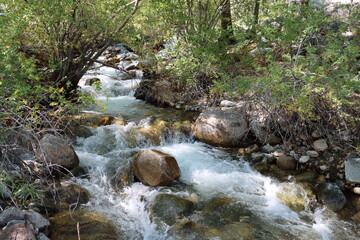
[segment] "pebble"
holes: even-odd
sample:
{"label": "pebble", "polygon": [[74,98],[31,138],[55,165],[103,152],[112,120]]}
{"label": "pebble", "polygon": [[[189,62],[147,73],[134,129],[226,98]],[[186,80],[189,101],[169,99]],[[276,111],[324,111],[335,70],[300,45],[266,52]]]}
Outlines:
{"label": "pebble", "polygon": [[319,156],[319,153],[316,151],[307,151],[306,154],[307,155],[310,157],[315,158]]}
{"label": "pebble", "polygon": [[354,187],[353,190],[354,193],[360,195],[360,187]]}
{"label": "pebble", "polygon": [[313,147],[315,151],[324,151],[328,149],[328,147],[327,143],[325,139],[320,139],[314,142],[313,143]]}
{"label": "pebble", "polygon": [[305,163],[309,161],[310,160],[310,156],[301,156],[299,160],[300,163]]}

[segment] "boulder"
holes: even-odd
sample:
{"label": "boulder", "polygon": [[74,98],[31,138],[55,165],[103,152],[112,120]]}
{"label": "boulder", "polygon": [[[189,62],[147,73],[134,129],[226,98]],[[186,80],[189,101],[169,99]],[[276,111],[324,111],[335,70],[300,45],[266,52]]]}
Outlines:
{"label": "boulder", "polygon": [[295,159],[291,156],[284,156],[286,155],[277,157],[276,164],[279,168],[286,170],[294,170],[296,167],[296,163]]}
{"label": "boulder", "polygon": [[244,112],[240,110],[229,109],[227,110],[209,110],[202,112],[196,120],[193,127],[193,132],[195,137],[199,140],[205,142],[209,144],[221,146],[226,147],[233,147],[239,145],[245,138],[249,130],[248,124]]}
{"label": "boulder", "polygon": [[76,127],[75,132],[74,131],[75,136],[85,138],[91,137],[93,134],[90,128],[86,126],[80,125]]}
{"label": "boulder", "polygon": [[353,183],[360,183],[360,158],[352,158],[346,161],[345,162],[345,175],[346,181]]}
{"label": "boulder", "polygon": [[134,96],[138,99],[140,99],[160,107],[174,107],[182,98],[179,93],[174,92],[171,87],[171,83],[170,83],[165,80],[145,80],[140,83],[140,87],[136,89]]}
{"label": "boulder", "polygon": [[37,240],[34,231],[31,227],[31,225],[23,224],[15,224],[8,227],[7,227],[1,231],[0,232],[0,239],[7,240]]}
{"label": "boulder", "polygon": [[170,155],[152,149],[143,150],[135,155],[132,161],[132,166],[134,170],[135,176],[143,183],[147,185],[154,186],[164,186],[169,185],[175,180],[179,178],[181,173],[179,167],[175,158]]}
{"label": "boulder", "polygon": [[66,168],[70,170],[78,166],[79,164],[79,159],[76,153],[71,145],[63,139],[59,137],[50,134],[46,134],[39,142],[39,147],[37,150],[36,154],[38,161],[44,161],[47,163],[52,164],[59,165]]}
{"label": "boulder", "polygon": [[173,225],[176,221],[182,218],[187,216],[194,210],[195,204],[191,201],[175,195],[167,194],[160,194],[155,197],[154,201],[151,205],[150,210],[150,215],[153,219],[154,217],[158,218],[164,222],[169,225]]}
{"label": "boulder", "polygon": [[92,211],[82,210],[75,211],[68,211],[57,214],[50,219],[51,223],[50,236],[51,239],[72,240],[78,240],[78,228],[81,239],[88,240],[97,240],[102,239],[111,240],[115,240],[119,239],[116,229],[113,223],[103,215]]}
{"label": "boulder", "polygon": [[321,201],[329,208],[334,211],[337,211],[342,209],[346,203],[347,200],[345,196],[340,189],[335,183],[322,183],[318,185],[317,194],[317,198]]}
{"label": "boulder", "polygon": [[318,139],[320,140],[315,140],[317,141],[313,142],[313,146],[314,150],[319,152],[324,151],[328,149],[328,147],[327,143],[325,139]]}
{"label": "boulder", "polygon": [[97,126],[102,126],[111,125],[113,120],[114,120],[114,117],[110,116],[105,116],[101,118],[97,124]]}
{"label": "boulder", "polygon": [[49,221],[40,214],[36,212],[28,211],[22,211],[19,209],[15,207],[11,207],[9,208],[4,210],[0,215],[0,227],[3,227],[7,225],[7,223],[13,220],[26,220],[30,222],[32,226],[36,229],[40,229],[40,230],[44,229],[50,225]]}

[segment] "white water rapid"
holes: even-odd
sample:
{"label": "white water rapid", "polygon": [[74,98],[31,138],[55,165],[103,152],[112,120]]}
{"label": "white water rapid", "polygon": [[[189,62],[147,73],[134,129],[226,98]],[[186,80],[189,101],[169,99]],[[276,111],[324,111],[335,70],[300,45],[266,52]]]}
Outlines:
{"label": "white water rapid", "polygon": [[[73,180],[91,193],[91,202],[84,207],[104,214],[114,221],[119,231],[119,239],[144,239],[148,240],[159,239],[298,239],[321,239],[326,240],[359,239],[359,227],[349,222],[339,220],[336,214],[323,207],[311,208],[308,200],[303,211],[295,211],[280,201],[277,193],[284,188],[302,187],[291,181],[281,183],[277,180],[263,175],[256,171],[239,155],[222,151],[203,143],[194,141],[192,137],[178,132],[167,133],[161,138],[160,145],[155,145],[137,129],[145,127],[157,117],[169,111],[180,115],[184,112],[156,108],[134,98],[134,89],[139,85],[141,73],[137,73],[138,79],[120,80],[123,72],[107,67],[94,66],[98,69],[90,70],[80,83],[81,90],[91,94],[106,105],[106,115],[121,116],[126,121],[125,125],[111,125],[91,128],[93,135],[87,138],[77,138],[76,151],[80,158],[82,166],[88,169],[89,177]],[[181,178],[170,187],[150,187],[138,182],[120,185],[118,180],[128,172],[132,157],[140,150],[153,148],[169,154],[176,158],[182,173]],[[198,208],[186,218],[192,225],[185,231],[177,230],[160,221],[153,221],[149,214],[149,207],[158,193],[167,193],[193,200]],[[232,215],[238,209],[240,217],[227,219],[225,213],[203,213],[200,206],[206,204],[217,198],[230,198],[237,205],[227,214]],[[102,89],[97,91],[94,86],[84,86],[85,80],[91,77],[100,78]],[[100,109],[91,105],[86,111],[100,114]],[[119,54],[120,58],[130,53],[120,45],[121,50]],[[130,61],[122,64],[132,64]]]}

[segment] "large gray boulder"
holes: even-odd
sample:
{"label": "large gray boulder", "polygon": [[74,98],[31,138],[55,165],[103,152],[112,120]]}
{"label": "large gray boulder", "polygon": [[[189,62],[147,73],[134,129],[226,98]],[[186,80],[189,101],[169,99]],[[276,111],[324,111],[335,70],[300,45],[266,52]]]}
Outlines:
{"label": "large gray boulder", "polygon": [[161,152],[156,150],[149,149],[147,150],[143,150],[135,155],[132,161],[132,166],[134,170],[135,176],[143,183],[147,185],[154,186],[164,186],[169,185],[175,180],[179,178],[181,173],[179,167],[175,158],[170,155]]}
{"label": "large gray boulder", "polygon": [[73,148],[68,142],[61,138],[50,134],[45,134],[40,141],[38,150],[36,154],[38,161],[42,161],[45,159],[46,163],[50,164],[59,165],[66,168],[70,170],[78,166],[79,164],[79,159],[76,153]]}
{"label": "large gray boulder", "polygon": [[340,189],[335,183],[320,183],[317,190],[317,195],[318,199],[324,203],[327,207],[334,211],[337,211],[342,209],[346,203],[347,200],[345,196]]}
{"label": "large gray boulder", "polygon": [[193,129],[194,136],[199,140],[209,144],[227,147],[231,147],[238,146],[244,139],[249,130],[248,121],[247,123],[246,114],[240,109],[229,109],[225,110],[210,110],[202,112],[197,119],[194,124]]}

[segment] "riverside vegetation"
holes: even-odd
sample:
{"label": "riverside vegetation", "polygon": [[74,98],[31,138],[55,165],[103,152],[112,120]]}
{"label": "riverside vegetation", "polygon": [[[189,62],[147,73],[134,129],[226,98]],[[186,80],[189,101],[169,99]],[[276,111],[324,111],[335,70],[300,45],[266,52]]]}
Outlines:
{"label": "riverside vegetation", "polygon": [[[123,79],[137,77],[133,69],[140,68],[145,78],[134,93],[136,97],[161,107],[171,107],[192,116],[177,122],[168,121],[169,116],[154,121],[150,126],[136,129],[155,145],[161,144],[161,135],[166,131],[190,132],[197,139],[241,156],[261,173],[283,179],[292,173],[305,187],[284,185],[277,197],[295,211],[303,211],[309,199],[316,199],[345,218],[359,222],[360,166],[360,80],[359,76],[360,8],[358,3],[335,5],[304,1],[284,1],[190,0],[80,1],[0,0],[0,171],[1,227],[7,226],[0,233],[5,238],[15,231],[29,234],[27,239],[63,238],[62,230],[78,223],[91,227],[80,228],[84,239],[117,239],[112,233],[119,230],[102,214],[80,209],[74,220],[67,210],[76,210],[89,201],[90,192],[65,181],[88,173],[79,166],[79,159],[71,144],[74,135],[91,136],[88,128],[78,125],[125,125],[125,120],[111,116],[105,117],[77,118],[76,114],[87,104],[97,104],[102,108],[104,104],[85,92],[77,90],[80,80],[96,63],[123,71]],[[204,238],[217,236],[224,239],[228,233],[234,234],[241,229],[243,238],[252,239],[252,224],[240,221],[238,216],[217,212],[217,208],[234,207],[234,199],[224,196],[194,205],[194,200],[163,193],[158,195],[150,211],[155,223],[160,215],[168,225],[174,225],[169,235],[198,230]],[[206,228],[188,218],[195,208],[200,209],[212,227]],[[237,220],[226,225],[220,232],[210,214],[213,210],[227,221]],[[140,55],[130,54],[119,57],[117,48],[112,46],[120,41]],[[131,168],[121,179],[123,186],[134,181]],[[88,83],[100,91],[102,86],[99,79],[91,78]],[[72,229],[69,237],[79,237],[79,229]],[[162,203],[173,207],[175,213],[162,208]],[[125,61],[138,61],[135,65],[120,64]],[[179,179],[178,166],[175,176],[172,180]],[[316,185],[316,197],[311,189]],[[51,223],[43,216],[52,217]],[[252,215],[246,212],[240,218]]]}

